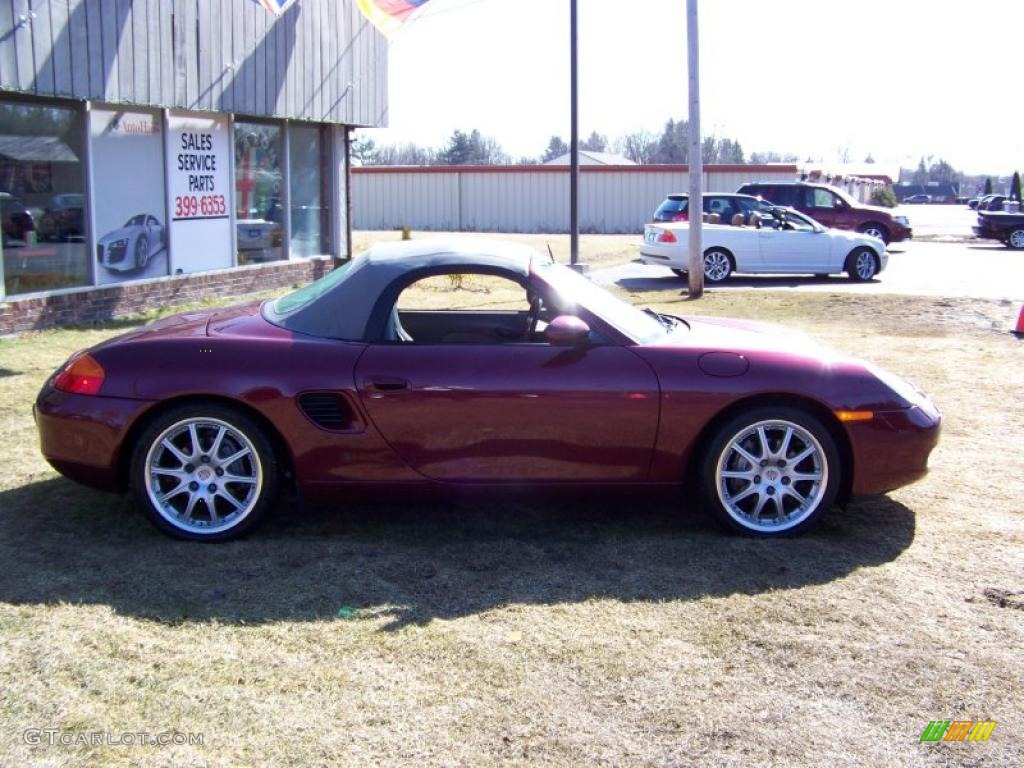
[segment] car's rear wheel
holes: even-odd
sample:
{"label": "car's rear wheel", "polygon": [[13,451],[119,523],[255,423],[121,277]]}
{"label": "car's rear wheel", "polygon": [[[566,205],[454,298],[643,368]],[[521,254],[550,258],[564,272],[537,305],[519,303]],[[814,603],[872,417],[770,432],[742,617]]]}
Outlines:
{"label": "car's rear wheel", "polygon": [[241,536],[253,529],[266,514],[276,495],[278,480],[278,466],[271,443],[261,427],[246,415],[232,408],[211,404],[193,404],[175,408],[160,415],[144,431],[134,447],[131,470],[132,485],[137,505],[156,527],[170,536],[189,540],[218,541]]}
{"label": "car's rear wheel", "polygon": [[1024,229],[1019,229],[1011,232],[1006,242],[1009,247],[1015,249],[1020,249],[1024,248]]}
{"label": "car's rear wheel", "polygon": [[731,530],[758,536],[774,536],[797,533],[811,527],[833,503],[839,487],[841,471],[839,454],[835,441],[828,430],[817,418],[799,409],[786,406],[765,406],[751,409],[731,419],[719,428],[709,443],[702,462],[701,482],[704,505],[715,518]]}
{"label": "car's rear wheel", "polygon": [[887,245],[890,241],[890,235],[888,229],[882,225],[876,222],[869,222],[859,227],[858,232],[881,240]]}
{"label": "car's rear wheel", "polygon": [[878,257],[870,248],[862,247],[853,250],[848,256],[846,261],[845,270],[852,281],[865,282],[872,280],[877,274],[879,269]]}
{"label": "car's rear wheel", "polygon": [[719,248],[711,248],[704,252],[704,272],[706,281],[712,283],[720,283],[726,280],[732,274],[734,267],[731,254],[723,249]]}

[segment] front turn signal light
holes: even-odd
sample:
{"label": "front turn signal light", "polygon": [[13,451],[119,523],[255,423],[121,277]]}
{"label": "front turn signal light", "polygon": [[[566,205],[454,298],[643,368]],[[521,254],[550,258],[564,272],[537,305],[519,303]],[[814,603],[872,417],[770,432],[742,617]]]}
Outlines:
{"label": "front turn signal light", "polygon": [[101,365],[88,354],[81,354],[68,362],[55,378],[53,384],[55,388],[62,391],[76,394],[93,395],[97,394],[105,379],[105,372]]}
{"label": "front turn signal light", "polygon": [[849,422],[870,420],[874,418],[874,412],[870,411],[835,411],[834,413],[840,422]]}

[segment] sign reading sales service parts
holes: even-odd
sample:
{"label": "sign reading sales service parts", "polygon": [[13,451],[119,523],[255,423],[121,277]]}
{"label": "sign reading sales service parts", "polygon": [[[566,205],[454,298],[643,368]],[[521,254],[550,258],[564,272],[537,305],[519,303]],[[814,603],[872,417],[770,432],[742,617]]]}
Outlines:
{"label": "sign reading sales service parts", "polygon": [[228,118],[221,116],[199,115],[173,111],[169,113],[166,145],[167,157],[167,182],[170,229],[172,274],[226,268],[232,265],[232,242],[230,225],[229,160],[230,143]]}

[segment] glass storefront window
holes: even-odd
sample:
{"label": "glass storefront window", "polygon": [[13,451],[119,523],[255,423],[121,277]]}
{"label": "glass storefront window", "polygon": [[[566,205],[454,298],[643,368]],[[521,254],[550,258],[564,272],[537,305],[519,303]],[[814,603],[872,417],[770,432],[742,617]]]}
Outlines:
{"label": "glass storefront window", "polygon": [[280,125],[236,121],[234,130],[235,156],[235,196],[238,260],[239,264],[280,260],[285,257],[283,246],[283,214],[282,133]]}
{"label": "glass storefront window", "polygon": [[293,256],[301,257],[331,254],[330,215],[328,132],[324,126],[314,125],[291,125],[289,138],[291,233],[290,248]]}
{"label": "glass storefront window", "polygon": [[2,231],[5,291],[8,295],[84,285],[91,281],[86,240],[83,132],[81,112],[76,109],[47,105],[7,102],[0,104],[0,220]]}

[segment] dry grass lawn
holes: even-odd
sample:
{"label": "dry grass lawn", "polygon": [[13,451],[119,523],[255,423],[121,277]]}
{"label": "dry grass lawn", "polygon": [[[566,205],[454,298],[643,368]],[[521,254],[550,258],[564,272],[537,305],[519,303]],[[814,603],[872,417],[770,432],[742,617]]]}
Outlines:
{"label": "dry grass lawn", "polygon": [[[907,375],[933,394],[947,419],[929,478],[907,489],[832,510],[819,530],[802,538],[769,542],[724,536],[680,500],[484,498],[418,501],[341,500],[334,509],[304,509],[286,501],[266,527],[247,540],[214,547],[172,542],[149,528],[124,499],[80,488],[56,476],[38,455],[30,404],[43,380],[71,351],[117,332],[117,328],[37,332],[0,344],[0,765],[634,765],[1007,766],[1024,764],[1024,631],[1024,407],[1020,393],[1023,344],[1008,334],[1017,308],[990,302],[724,290],[690,303],[671,290],[630,297],[676,313],[733,314],[801,327],[824,341]],[[58,728],[68,732],[200,732],[203,746],[35,746],[22,739],[27,728]],[[918,738],[929,720],[988,719],[999,721],[988,743],[920,744]]]}

